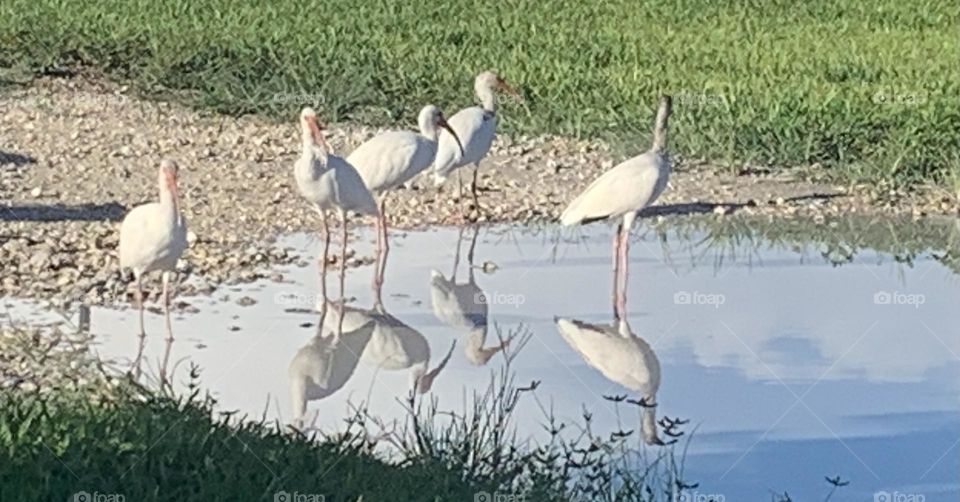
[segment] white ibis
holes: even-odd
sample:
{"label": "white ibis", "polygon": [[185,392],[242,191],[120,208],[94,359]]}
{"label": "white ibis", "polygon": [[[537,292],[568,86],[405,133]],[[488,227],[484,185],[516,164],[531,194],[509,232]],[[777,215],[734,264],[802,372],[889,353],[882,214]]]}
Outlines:
{"label": "white ibis", "polygon": [[326,271],[330,239],[330,234],[327,219],[327,211],[334,210],[338,212],[342,223],[342,248],[340,257],[341,275],[341,297],[343,293],[343,276],[345,272],[345,263],[347,240],[347,212],[352,211],[362,215],[378,216],[378,211],[376,202],[360,176],[352,165],[341,157],[334,155],[323,137],[322,126],[318,120],[315,111],[310,108],[304,108],[300,116],[302,140],[302,152],[294,167],[294,176],[300,194],[320,212],[325,240],[321,270],[322,279],[321,286],[323,297],[326,298]]}
{"label": "white ibis", "polygon": [[[450,117],[449,124],[462,141],[463,149],[458,149],[451,136],[441,132],[434,170],[434,181],[436,186],[442,185],[453,171],[463,166],[473,164],[474,168],[471,189],[474,205],[479,210],[477,198],[477,173],[480,163],[489,151],[496,134],[497,116],[497,100],[495,91],[499,90],[507,92],[520,99],[520,95],[498,75],[491,71],[486,71],[475,77],[474,90],[482,105],[462,109]],[[458,170],[458,195],[462,200],[462,181]]]}
{"label": "white ibis", "polygon": [[489,306],[486,295],[476,283],[473,262],[474,250],[479,230],[475,228],[467,256],[468,278],[466,283],[456,281],[460,247],[463,235],[463,228],[461,228],[453,269],[449,279],[437,270],[432,270],[430,285],[432,306],[435,317],[445,324],[468,333],[468,340],[465,346],[465,355],[470,363],[479,366],[485,365],[495,354],[506,349],[512,341],[512,336],[489,348],[484,346],[488,333]]}
{"label": "white ibis", "polygon": [[626,320],[622,318],[610,325],[592,324],[577,320],[557,318],[555,320],[559,332],[566,342],[582,356],[586,363],[600,371],[606,378],[640,393],[640,399],[636,401],[642,406],[641,429],[645,443],[653,445],[664,445],[658,434],[656,420],[656,395],[660,387],[661,372],[659,360],[648,343],[631,332]]}
{"label": "white ibis", "polygon": [[161,161],[158,175],[159,201],[138,206],[129,212],[121,224],[119,244],[119,260],[121,269],[131,269],[135,278],[139,312],[140,346],[134,365],[138,372],[145,339],[144,319],[143,274],[158,270],[162,272],[162,290],[167,336],[167,352],[164,358],[163,372],[169,353],[169,348],[173,338],[169,308],[170,304],[169,289],[170,274],[175,271],[177,262],[187,247],[187,224],[179,209],[178,178],[178,167],[173,160],[165,159]]}
{"label": "white ibis", "polygon": [[667,186],[671,165],[667,150],[668,119],[671,113],[672,99],[668,96],[662,96],[655,122],[653,145],[646,153],[622,162],[603,174],[591,184],[565,209],[560,218],[562,225],[585,224],[601,220],[621,218],[621,223],[613,240],[614,298],[618,297],[618,281],[622,281],[623,290],[614,306],[615,311],[625,311],[629,233],[638,212],[653,203]]}
{"label": "white ibis", "polygon": [[290,364],[288,372],[293,413],[293,424],[304,425],[308,401],[325,399],[344,386],[354,373],[362,353],[370,340],[373,329],[373,323],[367,323],[354,330],[340,334],[325,332],[322,317],[317,332],[308,344],[298,350]]}
{"label": "white ibis", "polygon": [[[418,117],[419,133],[408,131],[391,131],[380,134],[360,145],[347,157],[347,161],[355,167],[369,190],[380,199],[380,217],[378,221],[377,249],[379,254],[388,251],[385,194],[413,178],[433,163],[437,150],[439,129],[443,128],[450,132],[456,142],[460,143],[456,133],[449,126],[442,113],[436,106],[428,105],[422,109]],[[382,280],[382,268],[378,265],[375,281]]]}

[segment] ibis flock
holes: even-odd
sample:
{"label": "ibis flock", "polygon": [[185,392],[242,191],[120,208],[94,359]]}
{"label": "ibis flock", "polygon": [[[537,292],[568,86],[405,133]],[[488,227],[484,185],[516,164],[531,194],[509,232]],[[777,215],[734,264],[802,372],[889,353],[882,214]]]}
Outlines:
{"label": "ibis flock", "polygon": [[[325,278],[330,244],[331,225],[328,214],[335,211],[340,227],[340,302],[333,304],[341,331],[345,318],[351,329],[366,329],[373,338],[396,329],[397,324],[380,306],[370,313],[345,308],[343,283],[348,217],[374,217],[376,224],[377,259],[373,276],[374,288],[382,284],[388,244],[386,195],[432,167],[432,180],[438,188],[456,173],[462,218],[463,185],[460,168],[472,164],[471,196],[477,209],[477,171],[496,137],[498,91],[520,100],[520,94],[495,73],[487,70],[475,78],[474,90],[481,105],[460,110],[447,119],[438,107],[429,104],[420,111],[417,131],[385,131],[362,144],[346,157],[337,156],[324,139],[324,126],[313,109],[304,107],[299,116],[302,150],[292,169],[298,192],[319,214],[324,236],[323,256],[319,258]],[[628,260],[629,233],[639,211],[652,204],[666,188],[671,166],[667,151],[668,122],[671,111],[671,97],[665,96],[660,100],[653,131],[653,143],[648,152],[622,162],[600,176],[565,208],[559,220],[565,226],[585,224],[602,220],[620,220],[612,245],[614,315],[619,321],[624,315]],[[145,334],[143,324],[143,276],[152,271],[162,271],[163,296],[167,341],[173,341],[169,310],[169,279],[187,246],[187,224],[178,204],[178,168],[174,160],[164,159],[158,170],[159,202],[141,205],[130,211],[121,224],[119,249],[120,267],[131,270],[135,279],[137,304],[140,310],[139,327],[141,354]],[[586,327],[564,322],[559,327],[572,341]],[[410,363],[429,376],[425,354]],[[429,388],[429,378],[418,378],[418,388]],[[486,326],[467,327],[478,331],[480,346]],[[321,290],[326,299],[326,280],[321,280]],[[326,315],[327,302],[321,302],[322,315]],[[447,281],[438,272],[437,283]],[[443,295],[455,295],[453,288]]]}

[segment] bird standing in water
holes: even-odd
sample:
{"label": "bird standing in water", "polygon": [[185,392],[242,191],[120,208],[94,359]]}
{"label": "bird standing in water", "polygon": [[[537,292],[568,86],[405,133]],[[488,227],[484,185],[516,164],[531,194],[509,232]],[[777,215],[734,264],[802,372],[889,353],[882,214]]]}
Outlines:
{"label": "bird standing in water", "polygon": [[187,224],[180,211],[178,187],[178,167],[173,160],[163,159],[158,172],[159,201],[140,205],[129,212],[121,224],[119,244],[119,260],[121,269],[132,269],[136,283],[136,296],[139,310],[140,346],[134,365],[138,369],[142,355],[145,337],[144,318],[143,276],[152,271],[162,271],[162,292],[166,325],[168,349],[164,359],[164,369],[169,355],[169,346],[173,339],[169,308],[170,304],[169,290],[170,274],[175,272],[177,263],[187,246]]}
{"label": "bird standing in water", "polygon": [[[671,96],[662,96],[654,126],[652,147],[645,153],[627,160],[607,171],[586,188],[563,212],[560,218],[561,223],[566,226],[591,223],[595,221],[620,218],[621,222],[613,239],[613,266],[614,270],[613,297],[619,299],[614,305],[615,313],[625,311],[629,234],[638,212],[655,202],[667,186],[671,165],[667,150],[668,121],[672,108]],[[618,281],[623,292],[618,295]]]}

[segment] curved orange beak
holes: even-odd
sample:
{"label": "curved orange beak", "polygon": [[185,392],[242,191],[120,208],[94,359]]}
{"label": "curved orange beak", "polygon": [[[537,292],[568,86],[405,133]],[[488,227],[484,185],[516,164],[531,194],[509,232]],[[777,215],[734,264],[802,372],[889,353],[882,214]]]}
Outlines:
{"label": "curved orange beak", "polygon": [[441,116],[437,121],[437,125],[443,128],[448,131],[455,140],[460,150],[462,156],[466,154],[463,147],[461,141],[456,133],[452,128],[447,122],[444,117]]}
{"label": "curved orange beak", "polygon": [[177,177],[177,172],[172,170],[166,170],[164,174],[165,176],[165,182],[169,191],[170,191],[176,212],[179,214],[179,195]]}
{"label": "curved orange beak", "polygon": [[322,133],[323,125],[319,123],[318,119],[315,117],[309,117],[305,120],[314,140],[315,144],[324,148],[329,153],[331,150]]}

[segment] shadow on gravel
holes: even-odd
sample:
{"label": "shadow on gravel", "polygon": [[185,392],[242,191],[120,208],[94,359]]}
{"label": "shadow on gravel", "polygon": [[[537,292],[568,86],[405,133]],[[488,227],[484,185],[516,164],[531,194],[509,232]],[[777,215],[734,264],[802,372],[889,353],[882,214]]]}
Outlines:
{"label": "shadow on gravel", "polygon": [[0,150],[0,165],[11,164],[18,167],[27,164],[32,164],[36,163],[36,159],[27,155]]}
{"label": "shadow on gravel", "polygon": [[[646,208],[638,213],[638,217],[646,217],[662,215],[683,215],[713,213],[717,207],[726,208],[726,214],[731,214],[743,207],[754,206],[757,204],[739,203],[707,202],[696,202],[694,203],[685,203],[657,205]],[[790,197],[783,200],[785,204],[805,201],[826,200],[844,196],[844,194],[834,193],[814,193],[805,195]]]}
{"label": "shadow on gravel", "polygon": [[0,221],[39,221],[43,222],[58,221],[119,221],[127,211],[126,207],[114,202],[105,204],[89,204],[69,205],[61,204],[43,205],[39,204],[33,205],[23,205],[6,207],[0,206]]}

